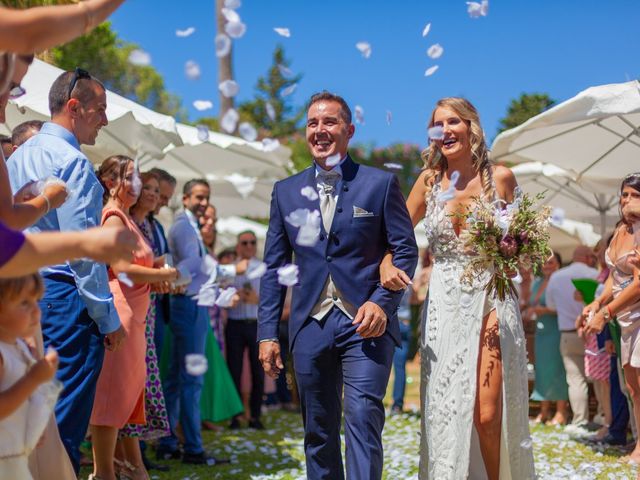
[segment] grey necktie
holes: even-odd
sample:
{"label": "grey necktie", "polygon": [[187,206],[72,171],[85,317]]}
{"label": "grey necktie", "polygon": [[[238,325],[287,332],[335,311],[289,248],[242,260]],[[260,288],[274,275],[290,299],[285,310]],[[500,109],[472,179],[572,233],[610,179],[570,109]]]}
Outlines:
{"label": "grey necktie", "polygon": [[335,187],[341,177],[340,173],[333,170],[328,171],[323,171],[318,174],[317,181],[320,187],[320,207],[324,228],[326,232],[329,232],[335,211],[336,202],[335,195]]}

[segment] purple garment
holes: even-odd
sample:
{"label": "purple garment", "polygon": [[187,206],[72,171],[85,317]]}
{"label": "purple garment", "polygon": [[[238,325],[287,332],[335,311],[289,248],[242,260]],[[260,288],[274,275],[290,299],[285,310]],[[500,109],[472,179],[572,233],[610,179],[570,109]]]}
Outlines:
{"label": "purple garment", "polygon": [[0,222],[0,268],[12,258],[24,244],[25,238],[24,233],[10,229]]}

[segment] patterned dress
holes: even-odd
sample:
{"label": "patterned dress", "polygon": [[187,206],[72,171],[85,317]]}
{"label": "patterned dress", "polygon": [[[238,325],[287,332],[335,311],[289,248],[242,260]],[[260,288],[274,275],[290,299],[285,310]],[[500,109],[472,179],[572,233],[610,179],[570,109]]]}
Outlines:
{"label": "patterned dress", "polygon": [[[160,377],[158,360],[154,340],[156,316],[156,308],[155,293],[151,293],[151,300],[146,319],[145,335],[146,339],[146,356],[147,374],[145,388],[145,403],[146,425],[128,424],[120,430],[120,437],[138,437],[143,440],[151,440],[169,435],[170,431],[168,417]],[[148,243],[153,250],[155,256],[159,255],[157,247],[154,242],[149,221],[145,219],[143,223],[138,225]]]}
{"label": "patterned dress", "polygon": [[458,480],[487,478],[473,421],[476,398],[476,381],[481,327],[483,318],[496,308],[499,328],[499,339],[503,364],[502,387],[503,408],[502,412],[500,452],[500,480],[531,480],[535,478],[533,457],[528,424],[528,397],[525,340],[517,300],[511,296],[502,301],[487,294],[484,288],[492,272],[487,271],[471,285],[461,284],[460,277],[471,258],[464,250],[443,204],[435,200],[441,188],[437,182],[427,197],[425,224],[429,250],[433,253],[434,261],[421,337],[421,440],[419,478],[423,480]]}

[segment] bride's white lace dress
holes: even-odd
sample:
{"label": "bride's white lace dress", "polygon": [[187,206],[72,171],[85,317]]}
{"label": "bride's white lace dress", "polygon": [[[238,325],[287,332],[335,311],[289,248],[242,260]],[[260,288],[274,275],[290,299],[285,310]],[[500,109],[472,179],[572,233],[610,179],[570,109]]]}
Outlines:
{"label": "bride's white lace dress", "polygon": [[421,428],[420,479],[441,480],[484,479],[486,474],[473,421],[480,334],[483,319],[493,308],[497,309],[500,342],[503,366],[503,393],[500,480],[525,480],[535,478],[531,441],[529,434],[527,372],[525,340],[521,319],[516,299],[510,298],[500,301],[488,295],[484,288],[492,272],[488,271],[471,286],[461,284],[460,277],[470,257],[464,252],[443,203],[436,201],[441,185],[436,183],[427,198],[425,225],[429,248],[434,258],[421,341]]}

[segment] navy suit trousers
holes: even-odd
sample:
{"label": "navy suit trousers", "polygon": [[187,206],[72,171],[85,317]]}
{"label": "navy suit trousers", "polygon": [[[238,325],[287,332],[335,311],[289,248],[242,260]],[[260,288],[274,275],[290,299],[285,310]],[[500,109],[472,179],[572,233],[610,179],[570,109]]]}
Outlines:
{"label": "navy suit trousers", "polygon": [[325,479],[340,480],[345,478],[340,447],[340,434],[342,411],[344,405],[346,455],[346,472],[349,480],[374,480],[382,478],[383,450],[381,436],[385,418],[383,401],[389,378],[394,349],[394,341],[388,333],[373,339],[364,339],[357,334],[351,320],[338,309],[334,307],[321,322],[309,317],[298,333],[293,349],[294,367],[299,389],[305,431],[304,446],[306,458],[307,478],[313,480]]}

